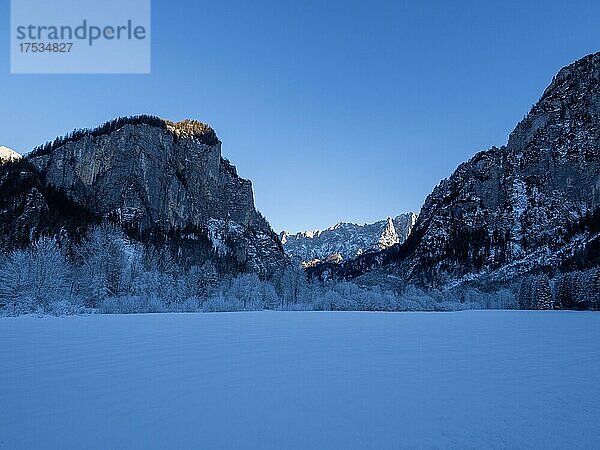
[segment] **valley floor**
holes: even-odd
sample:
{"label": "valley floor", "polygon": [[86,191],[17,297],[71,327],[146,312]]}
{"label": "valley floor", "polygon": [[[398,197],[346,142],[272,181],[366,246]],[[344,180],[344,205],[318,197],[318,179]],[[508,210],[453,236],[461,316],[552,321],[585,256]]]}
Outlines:
{"label": "valley floor", "polygon": [[367,449],[426,448],[594,448],[600,440],[600,313],[584,312],[518,311],[468,311],[453,313],[266,312],[197,314],[111,315],[0,318],[0,448],[98,448]]}

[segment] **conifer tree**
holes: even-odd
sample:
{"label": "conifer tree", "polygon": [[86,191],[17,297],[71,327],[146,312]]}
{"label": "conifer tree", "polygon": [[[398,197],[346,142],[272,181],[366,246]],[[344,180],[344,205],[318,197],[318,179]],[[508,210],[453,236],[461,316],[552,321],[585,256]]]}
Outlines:
{"label": "conifer tree", "polygon": [[519,305],[521,309],[533,309],[535,304],[533,296],[534,292],[533,286],[534,284],[534,278],[530,275],[523,278],[521,282],[519,291],[518,298]]}
{"label": "conifer tree", "polygon": [[544,310],[553,309],[553,300],[549,277],[545,275],[540,275],[535,278],[535,288],[534,292],[535,300],[535,308]]}

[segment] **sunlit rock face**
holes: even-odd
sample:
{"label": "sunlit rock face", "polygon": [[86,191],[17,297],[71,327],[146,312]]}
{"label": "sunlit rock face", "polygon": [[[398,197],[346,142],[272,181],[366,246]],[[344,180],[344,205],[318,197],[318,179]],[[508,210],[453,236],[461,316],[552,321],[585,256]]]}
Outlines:
{"label": "sunlit rock face", "polygon": [[[221,156],[221,143],[211,128],[197,121],[174,123],[153,117],[143,117],[118,119],[95,130],[79,132],[38,149],[25,159],[44,186],[62,193],[72,202],[102,220],[116,222],[137,236],[165,237],[174,235],[191,237],[196,232],[211,246],[209,225],[220,230],[222,242],[231,247],[227,253],[241,268],[265,273],[276,269],[285,259],[278,238],[254,206],[252,183],[238,176],[235,167]],[[34,197],[40,197],[35,193],[29,193]]]}
{"label": "sunlit rock face", "polygon": [[381,250],[405,241],[409,235],[416,221],[416,215],[411,212],[369,224],[360,224],[341,222],[324,230],[309,231],[292,234],[285,232],[281,233],[280,237],[286,252],[292,259],[306,266],[314,266],[321,261],[340,263],[365,253]]}
{"label": "sunlit rock face", "polygon": [[8,162],[16,161],[22,158],[20,154],[13,150],[9,148],[4,146],[0,146],[0,164]]}

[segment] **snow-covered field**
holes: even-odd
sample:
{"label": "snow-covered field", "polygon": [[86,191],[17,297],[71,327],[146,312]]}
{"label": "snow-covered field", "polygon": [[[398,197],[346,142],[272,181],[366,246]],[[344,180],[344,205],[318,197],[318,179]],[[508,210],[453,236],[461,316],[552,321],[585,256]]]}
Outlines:
{"label": "snow-covered field", "polygon": [[0,319],[0,448],[139,449],[166,448],[245,449],[528,448],[597,448],[600,438],[600,314],[586,312],[467,311],[455,313],[368,313],[272,312],[205,314],[105,315],[70,317],[25,317]]}

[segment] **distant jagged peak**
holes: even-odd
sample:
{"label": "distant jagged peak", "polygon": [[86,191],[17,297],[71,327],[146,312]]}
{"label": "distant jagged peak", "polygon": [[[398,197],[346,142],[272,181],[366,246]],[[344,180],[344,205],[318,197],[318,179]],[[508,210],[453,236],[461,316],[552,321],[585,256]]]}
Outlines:
{"label": "distant jagged peak", "polygon": [[22,157],[20,154],[10,148],[9,148],[5,146],[0,146],[0,163],[7,162],[15,161],[21,159]]}
{"label": "distant jagged peak", "polygon": [[382,248],[387,248],[399,243],[400,239],[397,233],[395,228],[394,223],[391,217],[388,217],[385,227],[381,233],[379,240],[379,246]]}
{"label": "distant jagged peak", "polygon": [[342,221],[323,230],[307,231],[292,234],[282,231],[280,238],[286,252],[295,260],[299,260],[307,267],[324,261],[338,263],[344,260],[356,257],[358,255],[383,249],[404,242],[410,233],[416,220],[416,214],[409,212],[372,223],[366,223],[362,224]]}
{"label": "distant jagged peak", "polygon": [[335,229],[342,228],[350,226],[351,227],[359,227],[367,225],[367,223],[366,222],[362,223],[357,222],[345,221],[341,221],[327,229]]}
{"label": "distant jagged peak", "polygon": [[220,142],[213,128],[206,124],[196,120],[187,119],[177,122],[175,122],[152,115],[138,115],[136,116],[123,116],[107,122],[95,128],[91,128],[77,129],[70,133],[38,147],[34,149],[31,155],[36,156],[46,155],[63,146],[71,142],[75,142],[88,137],[94,138],[110,134],[129,125],[144,125],[161,129],[168,132],[176,139],[183,138],[190,138],[195,139],[203,144],[211,146],[219,144]]}
{"label": "distant jagged peak", "polygon": [[393,226],[401,221],[406,221],[410,228],[415,223],[418,216],[415,212],[410,211],[386,219],[374,222],[364,222],[340,221],[333,225],[323,229],[306,230],[295,233],[284,230],[279,233],[280,239],[284,240],[290,237],[306,238],[311,239],[320,237],[324,233],[338,230],[353,230],[380,226],[385,223],[388,227],[390,222]]}

